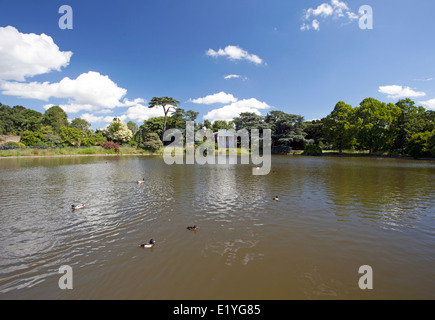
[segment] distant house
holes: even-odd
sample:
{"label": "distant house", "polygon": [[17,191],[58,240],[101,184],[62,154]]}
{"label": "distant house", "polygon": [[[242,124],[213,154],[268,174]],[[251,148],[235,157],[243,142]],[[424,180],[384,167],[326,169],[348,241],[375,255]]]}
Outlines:
{"label": "distant house", "polygon": [[[3,135],[0,135],[0,145],[4,144],[8,142],[20,142],[21,138],[20,136]],[[3,140],[5,141],[2,141]]]}
{"label": "distant house", "polygon": [[222,129],[215,133],[214,134],[215,140],[217,143],[219,148],[236,148],[237,144],[237,135],[235,132],[224,129]]}

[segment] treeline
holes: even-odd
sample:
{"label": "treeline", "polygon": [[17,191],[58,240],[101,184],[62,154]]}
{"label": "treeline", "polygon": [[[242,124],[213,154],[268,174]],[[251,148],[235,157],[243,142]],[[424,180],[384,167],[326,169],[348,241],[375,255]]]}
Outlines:
{"label": "treeline", "polygon": [[409,155],[415,157],[435,157],[435,112],[416,105],[414,101],[407,99],[400,100],[395,104],[382,102],[372,98],[367,98],[354,108],[342,101],[338,102],[330,114],[321,120],[305,121],[304,117],[275,110],[264,116],[253,113],[242,113],[231,121],[197,122],[198,112],[177,107],[170,116],[155,117],[145,121],[139,128],[132,120],[125,124],[116,117],[106,129],[93,131],[89,123],[81,118],[76,118],[69,123],[65,112],[58,106],[51,107],[44,114],[19,106],[11,107],[0,104],[0,134],[20,135],[22,144],[35,147],[90,146],[105,145],[114,149],[119,145],[125,144],[150,151],[156,151],[163,147],[161,139],[164,128],[168,129],[175,128],[185,130],[186,121],[194,121],[196,130],[206,127],[216,132],[221,129],[248,129],[272,129],[272,152],[286,154],[294,150],[304,150],[308,154],[320,154],[325,150],[336,150],[340,153],[347,151],[360,151],[367,150],[371,153],[387,153],[391,155]]}

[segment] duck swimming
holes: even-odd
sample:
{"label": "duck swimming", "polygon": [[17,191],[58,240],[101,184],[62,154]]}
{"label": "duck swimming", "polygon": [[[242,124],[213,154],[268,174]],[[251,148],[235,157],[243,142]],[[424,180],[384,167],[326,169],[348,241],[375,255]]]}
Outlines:
{"label": "duck swimming", "polygon": [[193,226],[188,226],[186,229],[190,231],[197,231],[198,227],[195,225]]}
{"label": "duck swimming", "polygon": [[73,211],[74,210],[82,209],[86,206],[84,204],[80,204],[76,205],[74,203],[71,207]]}
{"label": "duck swimming", "polygon": [[141,243],[140,247],[145,248],[149,248],[153,247],[156,242],[154,242],[156,241],[152,239],[148,242],[150,243],[142,244]]}
{"label": "duck swimming", "polygon": [[276,195],[273,199],[273,200],[278,201],[279,201],[278,195],[277,197]]}
{"label": "duck swimming", "polygon": [[144,183],[145,181],[145,179],[141,180],[138,180],[137,183],[140,184]]}

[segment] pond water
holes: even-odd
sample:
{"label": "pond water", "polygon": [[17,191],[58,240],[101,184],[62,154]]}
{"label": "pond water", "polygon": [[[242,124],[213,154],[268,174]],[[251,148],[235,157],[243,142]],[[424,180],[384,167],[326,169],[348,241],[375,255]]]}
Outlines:
{"label": "pond water", "polygon": [[[166,165],[161,157],[145,156],[126,156],[122,157],[76,157],[0,159],[0,299],[271,299],[276,300],[299,299],[435,299],[435,162],[377,158],[299,157],[273,157],[271,173],[265,176],[253,176],[251,165]],[[73,290],[59,289],[59,268],[65,264],[72,268]],[[361,290],[358,284],[363,275],[358,272],[362,265],[371,266],[373,273],[373,290]],[[138,246],[152,238],[157,242],[150,250]],[[72,211],[72,203],[85,203],[85,209]],[[185,228],[195,224],[200,228],[195,233]],[[142,179],[146,180],[142,185],[135,182]],[[279,195],[279,202],[272,199]]]}

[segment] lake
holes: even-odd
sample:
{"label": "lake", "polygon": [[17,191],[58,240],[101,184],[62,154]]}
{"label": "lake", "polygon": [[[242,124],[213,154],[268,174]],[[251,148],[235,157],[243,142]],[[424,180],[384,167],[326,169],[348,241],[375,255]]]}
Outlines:
{"label": "lake", "polygon": [[[0,299],[257,299],[435,299],[435,161],[419,161],[399,159],[279,156],[272,157],[272,169],[268,176],[253,176],[251,165],[166,165],[160,156],[123,156],[119,157],[71,157],[0,159]],[[60,290],[59,285],[59,268],[65,264],[72,268],[73,290]],[[361,276],[359,267],[369,265],[373,273],[373,289],[363,290],[358,286]],[[138,246],[152,238],[157,241],[153,248],[145,249]],[[72,203],[84,203],[86,207],[81,210],[71,211]],[[195,233],[185,228],[195,224],[200,228]],[[135,182],[142,179],[146,180],[142,185]],[[279,202],[272,199],[279,195]]]}

